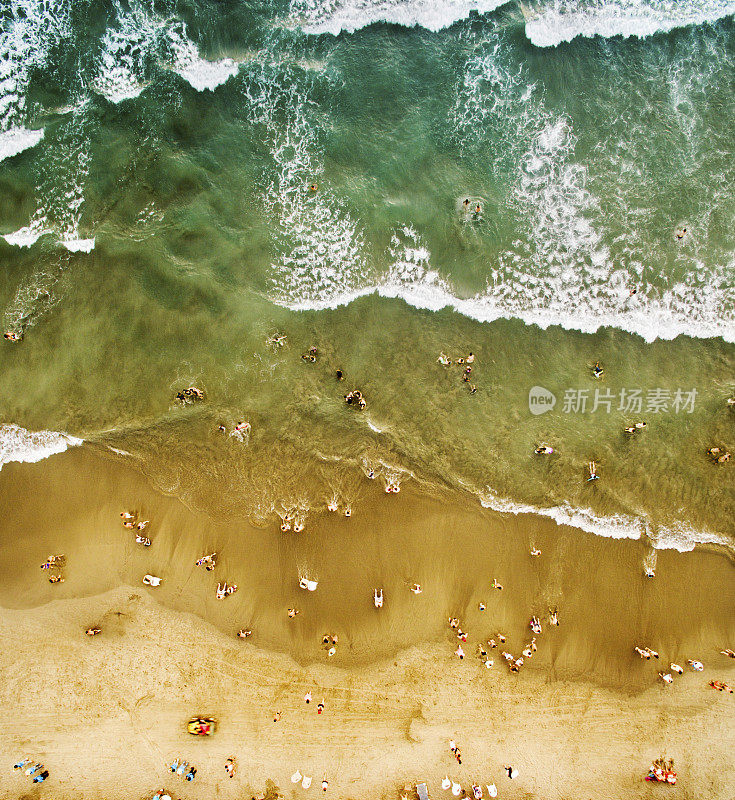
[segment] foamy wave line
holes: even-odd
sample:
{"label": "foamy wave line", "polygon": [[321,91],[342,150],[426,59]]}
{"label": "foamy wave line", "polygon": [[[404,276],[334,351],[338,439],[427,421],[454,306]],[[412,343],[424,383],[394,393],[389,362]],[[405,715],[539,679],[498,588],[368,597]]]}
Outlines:
{"label": "foamy wave line", "polygon": [[[22,248],[30,248],[42,236],[49,233],[53,233],[53,230],[32,224],[11,233],[2,236],[8,244]],[[86,239],[74,238],[62,238],[58,242],[69,251],[74,253],[79,252],[89,253],[94,249],[96,240],[95,237]]]}
{"label": "foamy wave line", "polygon": [[735,322],[709,319],[685,319],[672,314],[667,317],[667,309],[661,303],[651,304],[636,311],[620,312],[592,309],[567,313],[554,309],[513,309],[498,304],[491,295],[481,295],[467,299],[460,299],[453,295],[440,279],[432,282],[424,281],[414,284],[387,282],[340,294],[323,300],[287,301],[279,303],[292,310],[325,310],[347,305],[360,297],[376,294],[386,298],[401,299],[415,308],[436,311],[449,307],[461,314],[481,322],[492,322],[499,319],[519,319],[527,325],[536,325],[545,331],[550,325],[592,334],[604,327],[612,327],[640,336],[648,343],[658,340],[672,340],[681,334],[696,338],[711,338],[722,337],[726,342],[735,343]]}
{"label": "foamy wave line", "polygon": [[514,515],[529,514],[550,518],[560,526],[570,526],[606,538],[639,540],[644,535],[656,550],[674,549],[680,552],[687,552],[693,550],[697,544],[717,544],[732,550],[734,545],[726,536],[708,531],[696,529],[686,523],[678,523],[671,526],[654,526],[647,518],[622,515],[598,516],[590,509],[573,507],[567,503],[558,506],[540,507],[528,504],[518,503],[508,498],[500,497],[489,486],[483,491],[478,493],[481,505],[500,513],[509,513]]}
{"label": "foamy wave line", "polygon": [[573,4],[556,0],[550,7],[534,12],[521,6],[527,18],[525,29],[528,39],[537,47],[552,47],[580,36],[587,37],[601,36],[607,38],[616,36],[644,38],[659,33],[665,33],[677,28],[712,23],[735,13],[735,2],[731,0],[620,0],[605,0],[596,7],[575,3],[576,8],[569,8]]}
{"label": "foamy wave line", "polygon": [[55,454],[63,452],[69,447],[81,445],[83,440],[64,433],[43,430],[32,432],[14,424],[2,424],[0,428],[0,471],[4,464],[11,462],[37,462]]}
{"label": "foamy wave line", "polygon": [[23,128],[12,128],[0,133],[0,162],[1,162],[37,145],[44,138],[44,129],[31,130]]}
{"label": "foamy wave line", "polygon": [[401,25],[407,27],[420,26],[433,32],[439,31],[468,16],[473,11],[484,14],[506,4],[509,0],[336,0],[293,0],[291,7],[291,17],[307,34],[322,34],[327,33],[337,36],[343,31],[349,33],[379,22]]}

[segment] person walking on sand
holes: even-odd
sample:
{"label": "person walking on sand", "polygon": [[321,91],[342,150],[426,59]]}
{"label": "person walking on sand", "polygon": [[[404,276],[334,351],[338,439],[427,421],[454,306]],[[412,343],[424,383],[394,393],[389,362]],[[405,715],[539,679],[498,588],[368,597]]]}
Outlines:
{"label": "person walking on sand", "polygon": [[321,715],[324,709],[325,705],[323,699],[321,702],[317,704],[317,713]]}
{"label": "person walking on sand", "polygon": [[229,778],[233,778],[236,770],[236,763],[234,757],[228,757],[225,762],[224,768],[227,773]]}
{"label": "person walking on sand", "polygon": [[513,767],[509,765],[504,765],[504,768],[507,774],[510,779],[515,779],[518,775],[518,770]]}
{"label": "person walking on sand", "polygon": [[306,693],[304,698],[305,702],[307,705],[311,702],[312,698],[312,692],[310,691]]}

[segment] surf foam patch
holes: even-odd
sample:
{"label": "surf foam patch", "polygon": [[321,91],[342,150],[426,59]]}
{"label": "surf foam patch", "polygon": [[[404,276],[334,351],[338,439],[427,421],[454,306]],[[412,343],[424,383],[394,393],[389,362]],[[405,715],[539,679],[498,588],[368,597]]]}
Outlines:
{"label": "surf foam patch", "polygon": [[711,23],[735,13],[735,2],[731,0],[552,0],[541,4],[534,11],[525,11],[527,18],[525,29],[528,39],[537,47],[553,47],[561,43],[571,41],[578,36],[589,37],[599,36],[607,38],[617,36],[642,38],[678,28]]}
{"label": "surf foam patch", "polygon": [[52,455],[64,452],[68,447],[81,445],[83,440],[64,433],[43,430],[32,432],[14,424],[2,424],[0,428],[0,470],[4,464],[11,462],[23,462],[32,463],[40,461]]}
{"label": "surf foam patch", "polygon": [[43,139],[44,133],[43,129],[30,130],[23,128],[12,128],[8,130],[0,133],[0,162],[1,162],[37,145]]}
{"label": "surf foam patch", "polygon": [[308,34],[328,33],[336,36],[343,32],[350,33],[375,23],[384,22],[408,27],[419,26],[435,32],[450,26],[454,23],[469,16],[470,12],[487,13],[505,4],[509,0],[294,0],[291,5],[290,17]]}

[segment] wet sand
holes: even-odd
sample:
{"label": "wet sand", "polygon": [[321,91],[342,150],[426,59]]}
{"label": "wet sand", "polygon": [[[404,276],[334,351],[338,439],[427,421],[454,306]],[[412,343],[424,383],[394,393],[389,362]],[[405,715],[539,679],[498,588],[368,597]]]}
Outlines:
{"label": "wet sand", "polygon": [[[0,473],[0,623],[4,635],[2,711],[17,722],[0,734],[8,760],[29,752],[46,761],[55,798],[145,797],[164,784],[183,799],[263,793],[267,779],[295,797],[289,777],[298,766],[314,778],[313,793],[326,770],[332,797],[395,796],[397,788],[425,777],[434,796],[443,794],[437,782],[448,772],[465,785],[471,780],[499,783],[501,797],[587,798],[645,796],[650,788],[641,780],[651,759],[665,752],[679,763],[679,797],[731,798],[735,781],[730,755],[733,745],[732,698],[706,686],[713,676],[734,683],[733,662],[717,652],[735,643],[733,561],[715,550],[659,551],[656,579],[644,578],[642,563],[649,551],[645,542],[601,538],[530,516],[506,517],[482,509],[467,498],[429,498],[408,490],[389,496],[369,480],[351,518],[329,513],[311,517],[304,533],[281,533],[276,523],[257,528],[244,520],[214,520],[151,488],[137,472],[81,447],[35,464],[7,464]],[[544,628],[537,653],[518,675],[509,675],[497,651],[491,670],[474,657],[476,644],[501,630],[516,656],[531,636],[527,620],[539,614]],[[197,741],[183,733],[187,716],[202,712],[217,714],[221,729],[211,741]],[[120,523],[120,510],[134,509],[150,520],[151,548],[143,549]],[[666,688],[656,679],[659,668],[699,657],[707,667],[704,673],[688,673]],[[67,554],[66,583],[50,585],[39,566],[50,552]],[[180,753],[200,769],[193,785],[165,772],[165,761]],[[469,635],[463,663],[452,654],[458,641],[446,625],[448,616],[458,616]],[[32,784],[22,775],[2,779],[0,797],[15,798]],[[221,557],[214,573],[193,566],[196,558],[215,549]],[[221,602],[214,599],[217,580],[236,582],[240,591]],[[221,764],[231,752],[241,760],[238,778],[228,781]],[[661,661],[642,662],[631,648],[640,643],[661,652]],[[339,634],[338,654],[329,660],[320,642],[324,633]],[[314,594],[298,589],[299,570],[320,581]],[[454,737],[463,749],[463,766],[457,768],[446,745]],[[513,761],[521,772],[518,782],[502,778],[502,764]],[[161,588],[149,589],[140,583],[145,572],[163,577]],[[385,608],[374,609],[371,590],[378,585],[385,590]],[[548,607],[559,607],[560,628],[547,625]],[[318,718],[314,707],[323,692],[328,711]],[[234,635],[241,626],[255,631],[246,643]],[[82,631],[95,624],[103,634],[90,640]],[[314,702],[307,710],[302,694],[313,686]],[[417,597],[407,587],[415,580],[425,588]],[[301,609],[294,621],[285,614],[290,605]],[[280,724],[271,722],[276,708],[285,712]],[[528,555],[532,544],[543,551],[537,560]],[[494,577],[505,589],[489,588]]]}

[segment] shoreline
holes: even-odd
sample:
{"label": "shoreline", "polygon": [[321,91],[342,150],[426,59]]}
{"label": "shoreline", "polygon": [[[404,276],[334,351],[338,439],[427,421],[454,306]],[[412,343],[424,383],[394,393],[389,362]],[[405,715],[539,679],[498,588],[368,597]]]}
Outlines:
{"label": "shoreline", "polygon": [[[96,595],[123,585],[136,585],[172,609],[195,614],[234,638],[240,628],[252,629],[255,645],[286,653],[305,665],[327,660],[321,639],[325,632],[337,633],[341,639],[333,664],[348,667],[365,665],[427,642],[457,642],[447,625],[448,617],[459,617],[470,634],[471,649],[501,629],[518,651],[529,638],[528,620],[538,615],[554,647],[540,648],[532,669],[542,664],[556,677],[590,679],[630,691],[642,691],[649,683],[631,669],[637,659],[631,648],[641,640],[677,661],[703,645],[725,647],[735,639],[733,559],[729,551],[702,547],[683,553],[676,550],[656,550],[656,578],[645,578],[644,565],[653,553],[645,541],[598,537],[541,517],[503,515],[447,498],[430,498],[409,489],[390,496],[368,481],[350,519],[326,512],[312,518],[302,533],[282,533],[274,522],[257,528],[245,519],[216,519],[154,489],[136,470],[79,446],[35,464],[8,464],[0,473],[0,517],[6,521],[0,548],[0,605],[9,608],[32,608],[56,599]],[[133,509],[151,522],[146,532],[152,541],[150,549],[135,544],[133,533],[121,526],[120,511]],[[66,554],[65,583],[50,586],[39,566],[50,552]],[[193,562],[213,550],[219,553],[216,571],[209,573]],[[238,584],[238,592],[222,601],[214,597],[220,580]],[[378,612],[372,605],[373,588],[385,590],[386,607]],[[146,589],[140,582],[146,572],[163,578],[158,589]],[[297,584],[301,575],[320,582],[315,593],[303,591]],[[550,608],[559,608],[560,628],[547,625]],[[415,581],[425,590],[417,598],[408,589]],[[286,618],[289,606],[300,609],[296,619]],[[491,589],[493,578],[506,588],[501,592]],[[531,546],[543,551],[539,559],[530,557]]]}

